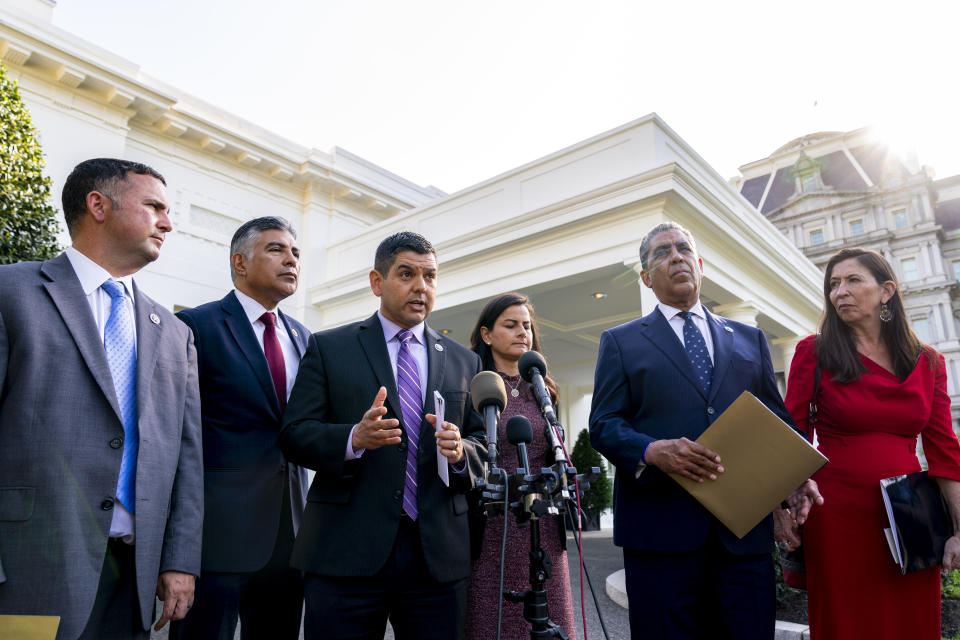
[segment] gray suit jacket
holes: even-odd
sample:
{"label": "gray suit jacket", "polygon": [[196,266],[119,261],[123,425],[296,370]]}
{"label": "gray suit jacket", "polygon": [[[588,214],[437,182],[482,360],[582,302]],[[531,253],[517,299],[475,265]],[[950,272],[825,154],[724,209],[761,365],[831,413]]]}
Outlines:
{"label": "gray suit jacket", "polygon": [[[0,266],[0,614],[40,614],[61,616],[58,639],[75,639],[83,630],[94,601],[105,554],[122,451],[115,440],[124,434],[109,368],[93,315],[68,258],[64,254],[50,261]],[[138,352],[137,372],[140,443],[136,476],[135,558],[137,590],[145,629],[152,621],[158,573],[171,569],[199,575],[203,502],[200,412],[195,349],[190,331],[176,318],[134,287]]]}

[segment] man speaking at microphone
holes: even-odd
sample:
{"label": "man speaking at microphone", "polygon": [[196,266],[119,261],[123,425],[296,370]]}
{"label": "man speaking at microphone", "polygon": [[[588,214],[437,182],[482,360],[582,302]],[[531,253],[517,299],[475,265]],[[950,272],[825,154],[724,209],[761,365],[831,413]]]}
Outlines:
{"label": "man speaking at microphone", "polygon": [[[425,322],[433,306],[437,287],[438,265],[434,247],[418,233],[400,232],[385,239],[378,247],[369,280],[373,293],[380,298],[380,310],[366,320],[312,335],[285,413],[280,445],[289,461],[316,470],[291,562],[305,572],[305,639],[382,637],[389,617],[398,640],[459,638],[463,631],[470,557],[466,494],[482,471],[486,450],[482,421],[471,407],[468,389],[472,377],[482,369],[479,357],[429,328]],[[438,426],[433,411],[435,390],[445,401],[445,421]],[[447,464],[449,487],[438,475],[438,447]]]}

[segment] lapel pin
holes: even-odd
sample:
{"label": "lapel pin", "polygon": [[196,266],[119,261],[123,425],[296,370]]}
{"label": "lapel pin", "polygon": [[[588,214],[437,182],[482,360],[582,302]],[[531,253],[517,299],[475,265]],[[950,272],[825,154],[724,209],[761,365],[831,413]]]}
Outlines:
{"label": "lapel pin", "polygon": [[299,337],[299,335],[296,329],[291,329],[292,335],[295,337]]}
{"label": "lapel pin", "polygon": [[724,328],[727,332],[732,333],[733,333],[733,331],[731,327],[725,325]]}
{"label": "lapel pin", "polygon": [[435,348],[438,352],[442,352],[444,350],[442,345],[438,343],[435,343]]}
{"label": "lapel pin", "polygon": [[158,325],[160,324],[160,320],[159,316],[155,313],[151,313],[149,317],[150,320],[153,324]]}

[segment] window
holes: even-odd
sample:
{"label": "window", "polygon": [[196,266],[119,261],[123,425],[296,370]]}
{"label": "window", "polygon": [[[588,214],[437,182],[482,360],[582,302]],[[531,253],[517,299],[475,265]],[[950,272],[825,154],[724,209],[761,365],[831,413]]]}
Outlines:
{"label": "window", "polygon": [[911,322],[912,328],[918,339],[925,343],[931,342],[929,328],[929,320],[925,317],[920,318],[914,318]]}
{"label": "window", "polygon": [[908,223],[906,209],[901,209],[893,212],[894,227],[897,229],[901,229],[906,228]]}
{"label": "window", "polygon": [[952,263],[955,279],[960,282],[960,261],[955,261]]}
{"label": "window", "polygon": [[816,229],[811,231],[810,232],[810,241],[811,245],[817,245],[824,243],[823,229]]}
{"label": "window", "polygon": [[813,191],[817,189],[817,181],[815,175],[806,175],[801,178],[801,184],[803,192],[809,192]]}
{"label": "window", "polygon": [[914,258],[908,258],[901,261],[902,272],[904,281],[913,281],[919,279],[919,276],[916,259]]}
{"label": "window", "polygon": [[857,219],[849,222],[850,229],[850,233],[855,236],[864,234],[865,231],[864,227],[864,223],[862,219]]}

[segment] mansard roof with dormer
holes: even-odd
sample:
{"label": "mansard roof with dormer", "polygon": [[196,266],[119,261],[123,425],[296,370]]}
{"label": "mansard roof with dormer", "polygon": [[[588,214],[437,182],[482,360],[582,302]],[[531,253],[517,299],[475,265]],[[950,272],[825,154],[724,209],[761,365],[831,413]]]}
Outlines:
{"label": "mansard roof with dormer", "polygon": [[[799,137],[778,148],[770,157],[740,167],[742,179],[738,180],[740,193],[755,207],[765,215],[770,216],[787,204],[801,197],[809,197],[863,194],[876,190],[877,185],[901,181],[909,177],[910,172],[901,160],[885,145],[877,140],[869,129],[860,129],[849,133],[837,132],[820,132]],[[818,177],[815,190],[804,191],[798,179],[815,173]]]}

